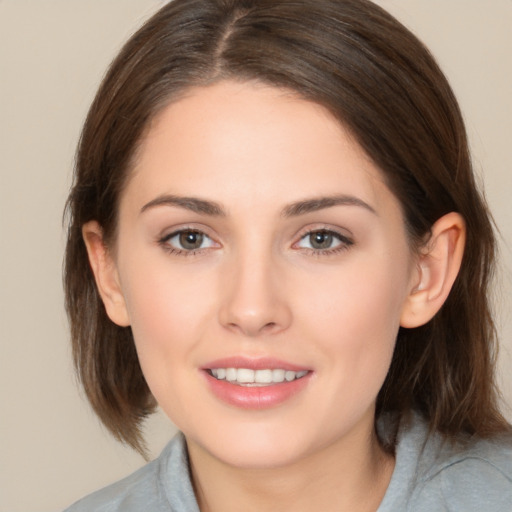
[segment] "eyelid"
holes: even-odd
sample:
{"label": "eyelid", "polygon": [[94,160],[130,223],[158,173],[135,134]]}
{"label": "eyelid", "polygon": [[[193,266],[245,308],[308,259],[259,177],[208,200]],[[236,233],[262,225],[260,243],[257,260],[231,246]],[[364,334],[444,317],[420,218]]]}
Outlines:
{"label": "eyelid", "polygon": [[328,232],[338,236],[342,239],[354,243],[354,235],[347,228],[343,228],[338,226],[334,226],[330,224],[313,224],[303,228],[298,231],[294,238],[294,239],[299,240],[308,235],[312,233],[319,232]]}
{"label": "eyelid", "polygon": [[197,223],[188,223],[184,224],[179,224],[172,226],[168,226],[163,229],[159,230],[159,233],[155,236],[158,241],[165,239],[168,239],[173,236],[182,232],[187,232],[187,231],[200,233],[205,235],[214,240],[218,239],[217,238],[209,227],[205,225]]}
{"label": "eyelid", "polygon": [[[156,241],[158,245],[168,252],[172,254],[188,256],[204,252],[221,247],[221,245],[211,233],[209,229],[203,226],[199,227],[196,225],[183,225],[181,226],[177,226],[167,230],[163,230],[163,233],[157,237]],[[204,247],[195,249],[188,249],[176,247],[170,244],[169,241],[173,238],[185,232],[197,233],[202,235],[210,240],[212,244],[208,247]]]}
{"label": "eyelid", "polygon": [[[353,235],[348,233],[346,229],[323,224],[325,225],[310,226],[300,231],[295,238],[297,240],[292,244],[292,248],[299,250],[306,251],[316,255],[326,255],[335,253],[346,250],[355,244]],[[337,246],[325,249],[318,249],[303,247],[298,247],[298,245],[303,239],[312,234],[322,232],[334,235],[340,242]]]}

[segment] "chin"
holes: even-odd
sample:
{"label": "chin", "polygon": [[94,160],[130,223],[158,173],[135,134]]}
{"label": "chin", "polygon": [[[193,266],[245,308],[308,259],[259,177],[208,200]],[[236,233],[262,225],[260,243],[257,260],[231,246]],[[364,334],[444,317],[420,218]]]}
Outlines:
{"label": "chin", "polygon": [[212,454],[217,458],[226,464],[236,468],[252,470],[274,469],[290,465],[306,455],[303,445],[299,444],[267,441],[267,440],[252,442],[247,439],[242,443],[230,443],[230,446],[225,446],[217,445],[213,450]]}
{"label": "chin", "polygon": [[[205,452],[227,465],[238,468],[255,470],[285,467],[294,463],[321,449],[321,445],[311,444],[311,439],[319,440],[319,436],[309,434],[306,428],[298,429],[296,425],[292,426],[288,424],[276,425],[275,423],[265,424],[247,421],[246,423],[241,423],[234,428],[227,428],[220,425],[209,430],[208,435],[197,435],[185,433],[188,441],[196,444]],[[329,439],[323,439],[325,444],[329,444]]]}

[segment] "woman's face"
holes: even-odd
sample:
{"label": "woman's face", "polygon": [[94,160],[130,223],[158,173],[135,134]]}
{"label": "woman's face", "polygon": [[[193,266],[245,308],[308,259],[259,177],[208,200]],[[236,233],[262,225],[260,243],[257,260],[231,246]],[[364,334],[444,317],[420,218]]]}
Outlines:
{"label": "woman's face", "polygon": [[400,204],[385,185],[381,173],[344,128],[321,107],[279,89],[257,84],[222,82],[209,87],[192,89],[187,96],[168,106],[153,122],[140,150],[133,173],[121,198],[115,267],[144,375],[158,403],[188,438],[188,442],[223,462],[240,467],[275,467],[291,463],[335,445],[355,446],[372,438],[375,400],[388,371],[404,305],[418,278],[414,256],[409,249]]}

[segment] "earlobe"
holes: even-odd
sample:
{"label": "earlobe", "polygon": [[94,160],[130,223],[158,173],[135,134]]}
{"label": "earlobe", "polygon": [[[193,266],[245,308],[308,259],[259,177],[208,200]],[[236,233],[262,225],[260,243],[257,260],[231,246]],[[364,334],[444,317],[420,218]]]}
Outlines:
{"label": "earlobe", "polygon": [[124,298],[121,288],[117,269],[116,265],[103,239],[103,231],[100,225],[95,221],[90,221],[83,225],[82,230],[82,235],[87,249],[89,260],[95,279],[98,290],[105,307],[107,313],[110,319],[119,326],[128,326],[130,323]]}
{"label": "earlobe", "polygon": [[460,214],[451,212],[440,218],[432,227],[431,234],[420,255],[418,263],[417,280],[405,302],[401,318],[401,327],[414,328],[425,324],[435,316],[446,300],[460,269],[464,251],[466,232],[465,222]]}

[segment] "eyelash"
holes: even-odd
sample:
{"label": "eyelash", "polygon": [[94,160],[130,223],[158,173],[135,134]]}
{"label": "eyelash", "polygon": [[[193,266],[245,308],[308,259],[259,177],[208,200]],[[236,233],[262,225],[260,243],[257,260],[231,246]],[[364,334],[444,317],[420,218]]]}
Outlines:
{"label": "eyelash", "polygon": [[307,231],[301,235],[299,241],[294,244],[294,246],[314,234],[321,234],[331,236],[339,241],[339,245],[332,248],[323,249],[305,248],[301,248],[309,255],[318,257],[335,255],[347,251],[350,247],[354,245],[354,241],[350,238],[342,234],[335,230],[326,228],[315,228]]}
{"label": "eyelash", "polygon": [[196,255],[210,248],[209,247],[205,248],[191,249],[190,250],[177,248],[169,244],[169,241],[175,237],[184,234],[194,234],[202,236],[208,238],[212,243],[216,243],[203,231],[195,228],[182,228],[164,236],[158,240],[158,244],[168,253],[174,255],[187,257]]}
{"label": "eyelash", "polygon": [[[321,249],[317,249],[305,247],[296,249],[302,249],[306,254],[318,257],[338,254],[347,250],[354,245],[354,241],[348,237],[332,229],[319,228],[309,230],[301,235],[298,242],[294,243],[292,247],[296,247],[302,241],[314,234],[320,234],[330,236],[338,240],[339,244],[333,248]],[[205,237],[211,241],[212,245],[215,243],[205,232],[195,228],[182,228],[162,237],[158,240],[158,244],[169,254],[180,256],[195,256],[209,249],[210,247],[194,249],[180,249],[169,244],[169,241],[180,235],[187,234],[199,235]]]}

